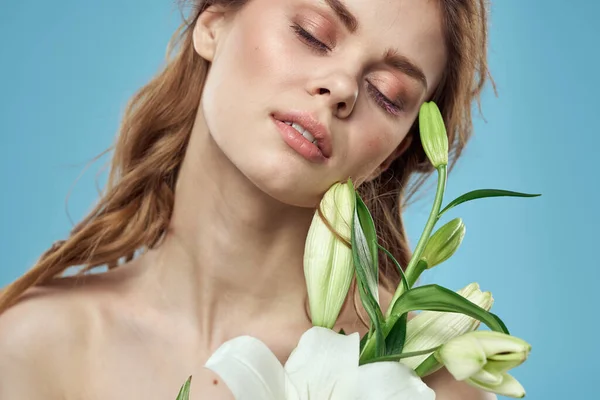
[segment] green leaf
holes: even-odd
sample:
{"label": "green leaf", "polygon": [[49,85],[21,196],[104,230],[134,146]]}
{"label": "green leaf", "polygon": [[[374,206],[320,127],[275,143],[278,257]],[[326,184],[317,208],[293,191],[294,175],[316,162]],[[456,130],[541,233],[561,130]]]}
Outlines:
{"label": "green leaf", "polygon": [[503,190],[493,189],[481,189],[469,192],[460,196],[448,204],[438,215],[439,217],[452,208],[460,204],[470,201],[483,198],[498,197],[538,197],[542,194],[529,194],[517,192]]}
{"label": "green leaf", "polygon": [[378,282],[378,243],[376,230],[373,219],[366,205],[357,193],[356,196],[356,209],[362,230],[371,255],[371,264],[370,266],[373,270],[376,282]]}
{"label": "green leaf", "polygon": [[360,351],[362,355],[362,353],[364,348],[368,341],[373,335],[375,331],[375,324],[371,324],[370,328],[369,326],[369,331],[361,338],[360,345]]}
{"label": "green leaf", "polygon": [[[371,246],[364,232],[363,223],[360,216],[359,207],[357,203],[353,220],[352,237],[352,249],[357,272],[361,281],[365,283],[368,288],[370,293],[379,305],[378,280],[378,271],[377,266],[373,264],[373,259],[371,253]],[[357,202],[360,200],[357,195]]]}
{"label": "green leaf", "polygon": [[192,376],[190,376],[181,388],[176,400],[189,400],[190,388],[191,384]]}
{"label": "green leaf", "polygon": [[[406,330],[408,313],[398,319],[386,337],[386,355],[388,355],[402,352],[406,337]],[[390,258],[397,268],[402,278],[402,282],[404,291],[410,290],[409,284],[406,276],[400,264],[390,252],[382,246],[378,247]],[[392,307],[391,303],[388,307]]]}
{"label": "green leaf", "polygon": [[362,303],[371,321],[372,327],[374,326],[373,334],[376,334],[376,356],[381,356],[385,354],[385,337],[382,330],[384,318],[378,302],[378,285],[374,275],[375,270],[370,265],[371,258],[369,248],[367,244],[365,236],[361,227],[358,211],[355,211],[355,216],[353,220],[352,235],[351,234],[352,251],[359,291]]}
{"label": "green leaf", "polygon": [[398,319],[388,334],[386,338],[386,355],[400,354],[403,349],[406,337],[407,324],[408,318],[408,314],[404,314]]}
{"label": "green leaf", "polygon": [[[411,288],[409,288],[407,278],[404,271],[397,260],[395,258],[389,251],[382,246],[378,244],[379,249],[381,249],[392,261],[397,268],[400,275],[402,279],[402,283],[405,291],[407,291]],[[390,306],[391,308],[391,303]]]}
{"label": "green leaf", "polygon": [[346,335],[345,331],[344,331],[342,327],[338,333],[342,335]]}
{"label": "green leaf", "polygon": [[370,318],[372,326],[372,332],[375,336],[376,343],[375,341],[376,350],[374,356],[377,357],[382,356],[386,354],[385,346],[386,346],[384,333],[383,330],[383,324],[384,318],[381,310],[378,304],[373,297],[367,290],[365,286],[361,281],[358,284],[362,303]]}
{"label": "green leaf", "polygon": [[[416,288],[414,288],[402,294],[394,304],[391,316],[398,319],[408,312],[418,310],[422,310],[459,313],[467,315],[480,321],[487,325],[491,330],[509,334],[508,329],[501,319],[494,314],[489,312],[468,300],[455,292],[438,285],[427,285]],[[388,318],[388,323],[392,321]],[[391,325],[388,329],[392,329]]]}
{"label": "green leaf", "polygon": [[413,352],[401,353],[396,353],[384,356],[371,359],[367,362],[365,364],[384,361],[398,361],[402,359],[407,358],[419,356],[431,353],[437,351],[440,347],[428,349]]}

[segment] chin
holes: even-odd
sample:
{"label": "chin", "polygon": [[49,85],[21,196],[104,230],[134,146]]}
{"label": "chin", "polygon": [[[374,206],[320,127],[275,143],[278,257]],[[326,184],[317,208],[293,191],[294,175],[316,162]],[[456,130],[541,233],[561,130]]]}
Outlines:
{"label": "chin", "polygon": [[[335,183],[332,171],[333,165],[315,164],[310,162],[288,147],[280,137],[270,117],[258,120],[250,115],[242,119],[248,121],[244,130],[234,121],[213,121],[221,123],[207,124],[207,129],[218,149],[233,167],[258,190],[280,203],[291,206],[305,208],[316,208],[324,194],[331,185]],[[252,139],[247,135],[240,134],[240,132],[252,132]]]}
{"label": "chin", "polygon": [[277,188],[269,188],[261,189],[261,190],[275,200],[283,204],[295,207],[313,209],[317,208],[322,197],[323,193],[316,194],[299,191],[297,188],[287,188],[289,189],[279,187]]}
{"label": "chin", "polygon": [[292,206],[306,208],[316,208],[325,192],[334,182],[329,183],[323,181],[322,176],[303,164],[303,160],[294,159],[295,155],[283,154],[278,157],[262,158],[260,163],[254,163],[246,168],[239,166],[241,171],[259,190],[280,203]]}

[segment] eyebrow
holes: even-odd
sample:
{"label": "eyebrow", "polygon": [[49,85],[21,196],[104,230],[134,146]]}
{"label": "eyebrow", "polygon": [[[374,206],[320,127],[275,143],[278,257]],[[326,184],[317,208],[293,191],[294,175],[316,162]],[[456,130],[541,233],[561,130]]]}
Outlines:
{"label": "eyebrow", "polygon": [[349,10],[344,3],[340,0],[324,0],[326,4],[330,7],[350,32],[353,33],[357,30],[359,25],[357,19]]}
{"label": "eyebrow", "polygon": [[385,63],[395,69],[420,82],[426,91],[427,90],[428,84],[426,77],[422,69],[412,62],[406,57],[402,55],[398,54],[397,50],[390,49],[386,51],[384,57]]}
{"label": "eyebrow", "polygon": [[[426,77],[422,69],[417,66],[406,57],[401,55],[396,50],[390,49],[385,52],[384,59],[386,64],[404,74],[420,82],[426,91],[428,86]],[[324,0],[326,4],[330,7],[345,26],[351,33],[356,32],[359,26],[357,18],[355,17],[341,0]]]}

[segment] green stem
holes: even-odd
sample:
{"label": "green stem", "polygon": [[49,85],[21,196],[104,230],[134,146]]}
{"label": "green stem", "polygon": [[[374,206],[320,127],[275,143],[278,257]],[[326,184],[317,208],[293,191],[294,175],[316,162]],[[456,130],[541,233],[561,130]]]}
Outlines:
{"label": "green stem", "polygon": [[[359,361],[360,365],[367,363],[371,360],[375,358],[376,346],[376,340],[375,335],[368,338],[362,351],[360,355]],[[398,317],[389,319],[384,321],[381,328],[383,330],[383,334],[384,338],[388,338],[387,337],[393,327],[395,322],[398,320],[399,316]]]}
{"label": "green stem", "polygon": [[[428,268],[428,263],[424,260],[420,259],[416,264],[412,272],[409,276],[408,283],[409,287],[412,287],[416,282],[422,273]],[[404,293],[404,292],[409,289],[404,288],[406,289],[402,292]]]}
{"label": "green stem", "polygon": [[401,359],[419,356],[428,354],[433,353],[442,347],[440,346],[434,348],[417,351],[404,353],[373,358],[363,363],[366,364],[383,361],[398,361]]}
{"label": "green stem", "polygon": [[432,354],[418,366],[415,370],[416,374],[420,377],[424,377],[433,373],[434,373],[444,366],[436,359],[434,354]]}
{"label": "green stem", "polygon": [[[431,235],[432,231],[439,219],[439,214],[442,204],[447,178],[447,166],[443,165],[437,168],[438,176],[438,183],[435,197],[431,212],[425,227],[410,261],[406,269],[405,275],[409,288],[416,282],[422,270],[419,270],[419,260],[424,249]],[[387,310],[384,323],[382,326],[384,338],[387,336],[400,316],[392,317],[393,307],[396,301],[405,291],[405,286],[401,283],[397,289]],[[374,358],[375,350],[375,335],[372,335],[367,341],[360,356],[360,363],[365,363]]]}
{"label": "green stem", "polygon": [[[442,204],[444,192],[446,187],[447,175],[447,165],[442,165],[437,168],[438,176],[438,181],[436,193],[432,209],[425,227],[410,261],[406,269],[406,274],[409,282],[415,282],[418,278],[417,264],[430,237],[433,229],[439,218],[439,214]],[[399,285],[387,310],[386,314],[386,318],[390,317],[394,305],[397,299],[404,293],[404,289],[403,285]]]}

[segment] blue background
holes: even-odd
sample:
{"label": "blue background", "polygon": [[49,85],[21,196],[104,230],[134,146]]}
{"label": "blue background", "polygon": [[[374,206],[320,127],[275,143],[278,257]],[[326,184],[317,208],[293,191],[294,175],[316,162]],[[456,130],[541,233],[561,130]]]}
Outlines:
{"label": "blue background", "polygon": [[[449,180],[447,200],[475,188],[498,188],[540,193],[544,197],[532,199],[489,199],[464,205],[449,214],[463,217],[468,230],[462,249],[448,262],[427,273],[422,280],[458,289],[475,280],[493,293],[496,300],[494,308],[515,334],[534,344],[530,361],[512,372],[527,388],[531,400],[595,398],[597,345],[595,301],[599,272],[597,235],[598,214],[593,198],[599,194],[592,172],[599,143],[597,125],[600,60],[598,51],[600,3],[581,0],[569,3],[556,0],[504,0],[493,3],[491,23],[490,67],[498,86],[499,98],[488,87],[482,103],[486,121],[476,118],[476,135]],[[66,211],[66,197],[70,193],[68,209],[71,218],[77,222],[97,199],[95,178],[106,157],[92,167],[74,184],[91,159],[112,144],[127,99],[156,72],[162,62],[169,37],[179,23],[179,15],[172,1],[106,0],[99,2],[30,0],[3,4],[0,18],[0,248],[1,255],[0,286],[4,286],[24,272],[53,241],[67,236],[71,223]],[[433,194],[431,189],[423,200],[407,209],[406,220],[414,246],[428,213]],[[105,180],[105,173],[98,178],[100,188]]]}

